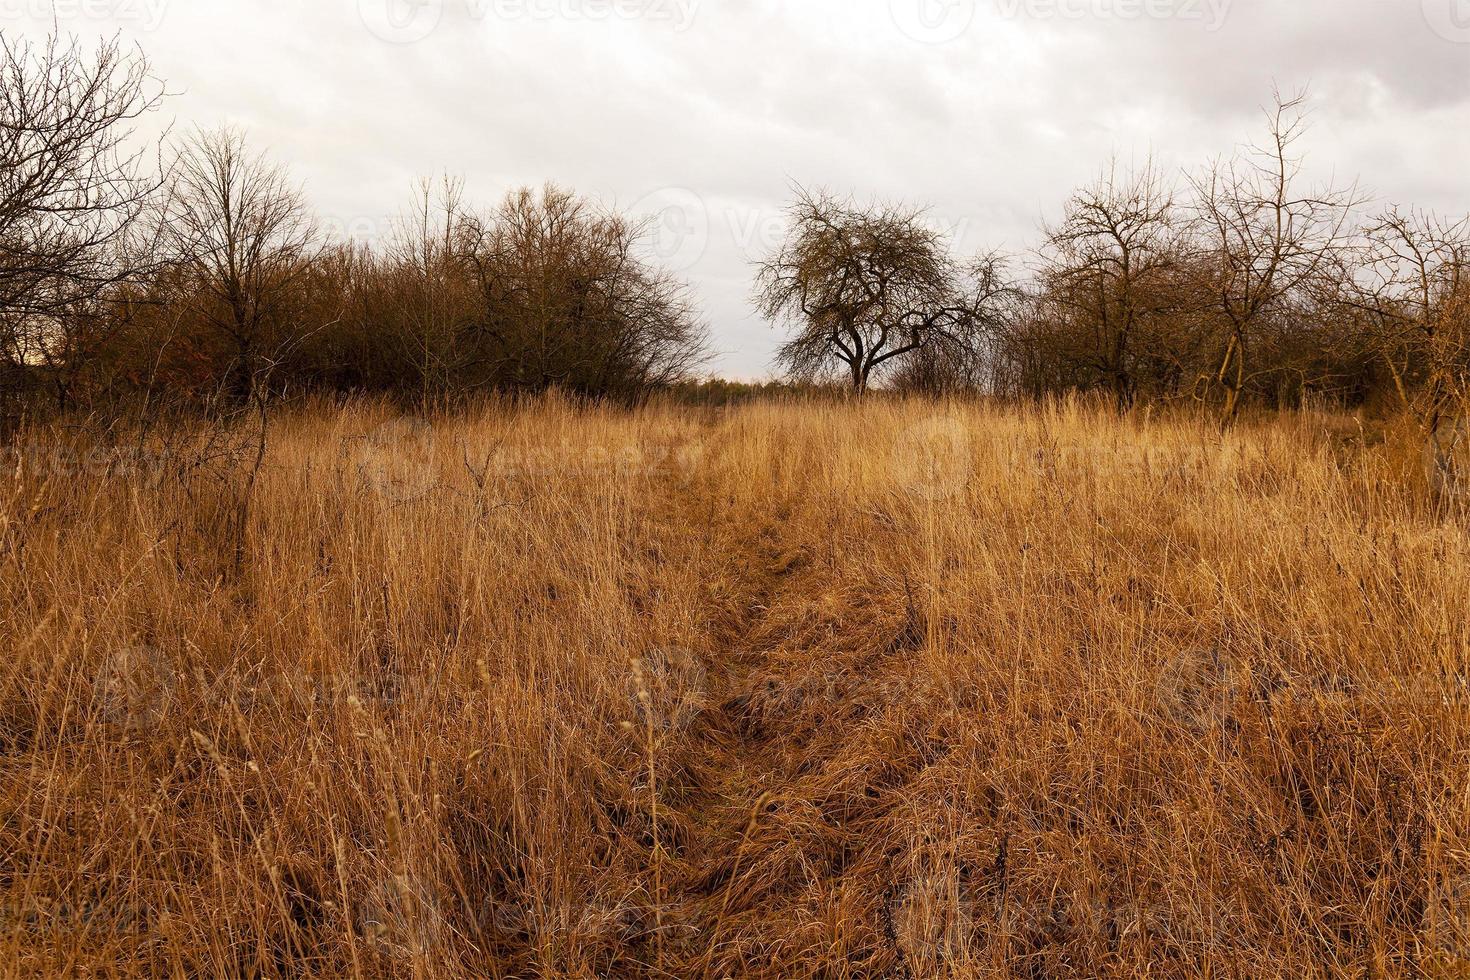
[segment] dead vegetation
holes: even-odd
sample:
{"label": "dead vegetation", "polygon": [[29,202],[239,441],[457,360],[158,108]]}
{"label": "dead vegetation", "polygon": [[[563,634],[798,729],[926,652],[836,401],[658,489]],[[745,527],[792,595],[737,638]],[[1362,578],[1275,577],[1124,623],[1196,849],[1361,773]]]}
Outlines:
{"label": "dead vegetation", "polygon": [[58,449],[59,431],[24,432],[0,477],[0,636],[0,961],[11,975],[649,977],[1463,976],[1470,959],[1470,694],[1466,687],[1470,578],[1463,501],[1425,466],[1415,437],[1313,412],[1218,426],[1070,403],[1035,409],[913,402],[749,404],[724,411],[583,409],[552,399],[444,418],[404,419],[382,405],[302,409],[277,418],[258,474],[250,451],[178,463],[214,438],[127,457]]}

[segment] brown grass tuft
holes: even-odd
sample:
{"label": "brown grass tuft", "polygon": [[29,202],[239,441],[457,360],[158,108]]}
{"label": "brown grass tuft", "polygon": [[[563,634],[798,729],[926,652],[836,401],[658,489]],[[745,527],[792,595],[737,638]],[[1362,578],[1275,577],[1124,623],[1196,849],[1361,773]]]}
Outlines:
{"label": "brown grass tuft", "polygon": [[582,409],[554,399],[449,418],[403,419],[381,405],[304,409],[276,420],[249,500],[251,452],[213,452],[205,434],[128,456],[61,449],[62,429],[23,433],[0,481],[0,875],[0,960],[12,975],[727,977],[1463,976],[1470,967],[1470,566],[1463,512],[1430,490],[1418,449],[1392,430],[1369,438],[1354,421],[1317,413],[1248,421],[1225,433],[1189,417],[1119,419],[1075,402],[1034,409],[907,402],[754,404],[724,411]]}

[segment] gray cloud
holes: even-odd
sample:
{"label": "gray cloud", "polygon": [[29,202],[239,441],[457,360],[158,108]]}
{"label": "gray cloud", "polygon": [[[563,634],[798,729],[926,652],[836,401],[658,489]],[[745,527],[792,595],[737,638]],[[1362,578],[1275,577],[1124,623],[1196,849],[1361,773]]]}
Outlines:
{"label": "gray cloud", "polygon": [[332,224],[380,227],[417,176],[447,170],[465,177],[473,196],[488,204],[516,185],[554,180],[623,207],[640,204],[660,221],[655,247],[683,269],[709,313],[724,374],[763,375],[778,336],[748,309],[749,262],[780,236],[779,211],[792,180],[926,202],[966,248],[1025,247],[1071,187],[1092,175],[1112,153],[1190,169],[1253,135],[1272,86],[1313,85],[1313,171],[1361,179],[1379,198],[1456,211],[1470,209],[1463,175],[1470,147],[1470,0],[708,0],[253,0],[0,0],[0,30],[42,35],[55,17],[63,30],[85,36],[120,31],[143,46],[178,94],[170,108],[182,125],[237,123],[294,170]]}

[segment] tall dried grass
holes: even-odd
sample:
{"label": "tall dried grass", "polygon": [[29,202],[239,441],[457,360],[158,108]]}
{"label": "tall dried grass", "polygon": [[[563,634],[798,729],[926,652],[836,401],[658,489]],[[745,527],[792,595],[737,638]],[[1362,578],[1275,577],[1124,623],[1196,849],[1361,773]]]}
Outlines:
{"label": "tall dried grass", "polygon": [[1469,535],[1456,502],[1431,498],[1412,439],[1315,412],[1246,422],[1225,433],[1186,417],[1120,419],[1075,403],[1035,409],[912,402],[756,404],[723,411],[586,409],[551,400],[411,421],[380,405],[302,409],[274,421],[254,484],[252,452],[207,452],[213,437],[98,451],[53,428],[21,434],[0,481],[0,815],[0,959],[9,975],[651,977],[1461,976],[1470,962]]}

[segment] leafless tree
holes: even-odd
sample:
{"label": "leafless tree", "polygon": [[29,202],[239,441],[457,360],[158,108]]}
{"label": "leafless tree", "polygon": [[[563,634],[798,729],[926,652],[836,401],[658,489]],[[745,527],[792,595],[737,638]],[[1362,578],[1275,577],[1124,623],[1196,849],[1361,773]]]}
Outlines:
{"label": "leafless tree", "polygon": [[1455,314],[1470,282],[1470,216],[1451,221],[1433,214],[1392,208],[1377,218],[1367,230],[1360,263],[1336,277],[1348,305],[1364,317],[1372,350],[1387,368],[1402,406],[1418,414],[1431,434],[1462,394],[1470,367],[1470,338],[1463,336]]}
{"label": "leafless tree", "polygon": [[683,282],[642,260],[640,246],[650,226],[596,208],[566,191],[550,185],[538,194],[528,189],[512,193],[490,219],[480,223],[465,247],[480,300],[480,308],[459,341],[479,357],[477,385],[529,390],[556,387],[584,394],[635,398],[653,388],[684,380],[705,357],[705,328]]}
{"label": "leafless tree", "polygon": [[798,188],[797,198],[788,211],[791,229],[776,255],[758,265],[755,302],[766,317],[793,323],[796,334],[781,347],[778,359],[793,376],[806,380],[826,376],[839,364],[857,394],[866,390],[877,374],[933,344],[973,351],[984,305],[990,301],[985,284],[952,260],[944,236],[925,224],[923,210],[903,205],[860,206],[851,200]]}
{"label": "leafless tree", "polygon": [[197,133],[179,149],[170,190],[159,221],[181,278],[182,300],[191,303],[202,322],[227,344],[230,362],[225,374],[225,390],[237,404],[257,395],[271,369],[302,328],[287,321],[295,285],[306,272],[316,246],[316,228],[299,190],[290,184],[284,171],[248,151],[242,133],[226,129]]}
{"label": "leafless tree", "polygon": [[394,234],[387,246],[386,265],[393,282],[393,310],[379,309],[399,328],[392,331],[408,359],[415,363],[422,396],[446,390],[463,365],[459,363],[466,352],[455,342],[474,306],[467,268],[479,226],[465,204],[464,181],[445,175],[437,182],[421,179],[415,187],[411,207],[397,219]]}
{"label": "leafless tree", "polygon": [[1223,391],[1223,419],[1234,420],[1252,373],[1251,354],[1257,328],[1270,317],[1298,290],[1308,286],[1348,243],[1350,215],[1360,200],[1356,188],[1302,188],[1302,161],[1297,148],[1307,129],[1304,93],[1288,99],[1277,93],[1272,107],[1267,110],[1268,136],[1264,146],[1250,146],[1229,161],[1218,162],[1193,181],[1197,192],[1195,232],[1209,260],[1199,265],[1207,273],[1204,285],[1224,329],[1224,342],[1217,369],[1204,381]]}
{"label": "leafless tree", "polygon": [[92,332],[107,325],[96,308],[114,286],[137,280],[150,266],[150,250],[133,237],[162,182],[151,145],[135,136],[138,121],[159,109],[165,94],[145,58],[110,39],[88,53],[75,40],[63,41],[54,35],[38,45],[0,35],[0,345],[11,368],[57,360],[63,350],[71,367],[83,349],[92,348]]}
{"label": "leafless tree", "polygon": [[1179,313],[1187,298],[1174,288],[1184,252],[1173,188],[1151,162],[1136,172],[1121,171],[1115,160],[1096,182],[1073,193],[1059,223],[1046,229],[1043,279],[1052,303],[1077,327],[1101,377],[1107,380],[1120,412],[1133,404],[1137,386],[1134,345],[1140,331],[1156,332],[1162,320]]}
{"label": "leafless tree", "polygon": [[965,331],[939,331],[926,343],[900,360],[892,376],[893,385],[897,390],[939,395],[970,391],[997,392],[1001,387],[996,371],[1002,347],[1019,320],[1027,297],[1011,272],[1011,258],[998,251],[990,251],[975,257],[961,270],[969,301]]}

